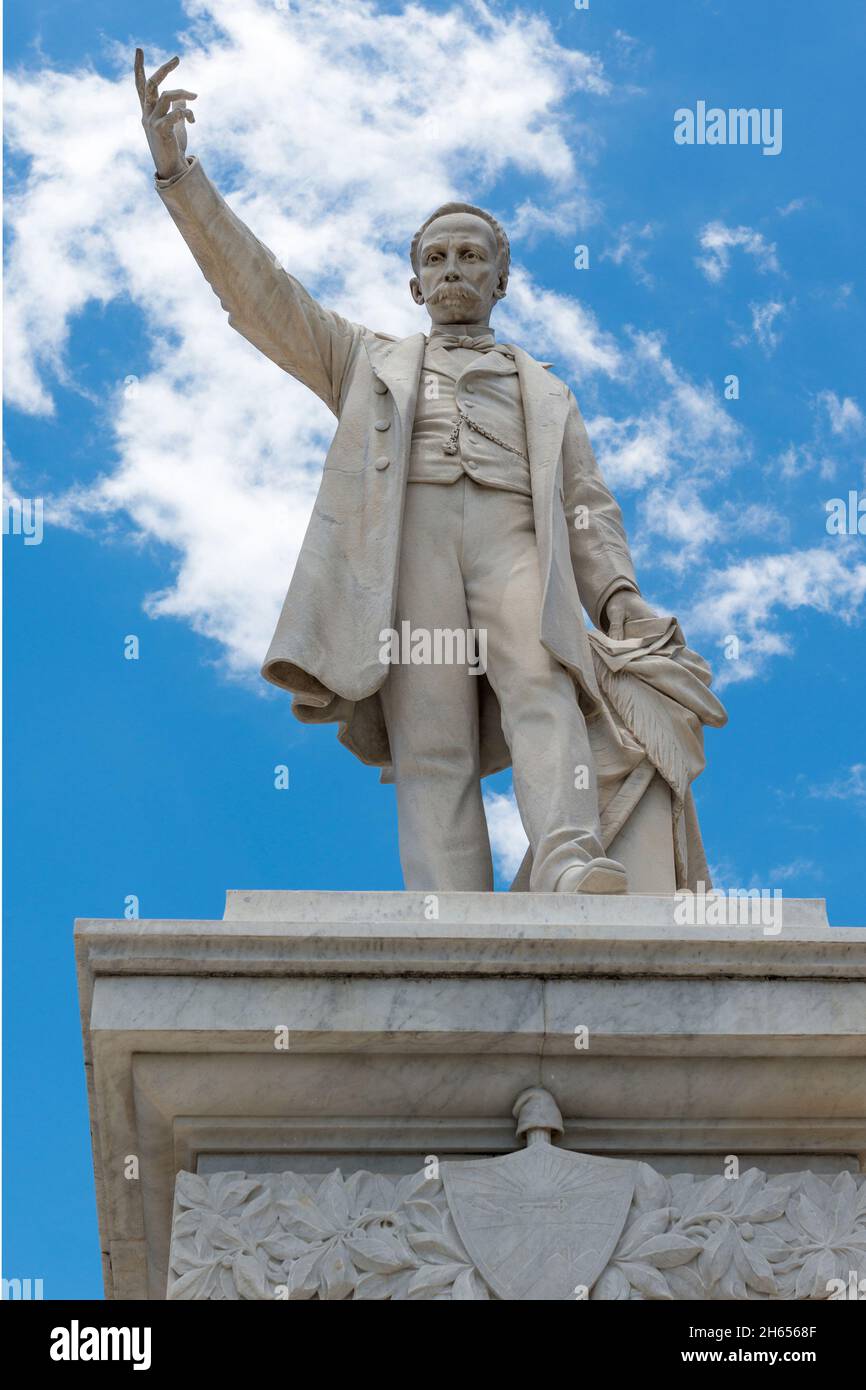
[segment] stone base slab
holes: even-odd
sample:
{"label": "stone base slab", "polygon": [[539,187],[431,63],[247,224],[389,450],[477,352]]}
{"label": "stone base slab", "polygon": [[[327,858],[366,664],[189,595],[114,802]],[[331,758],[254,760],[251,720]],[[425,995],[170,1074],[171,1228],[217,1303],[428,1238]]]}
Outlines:
{"label": "stone base slab", "polygon": [[564,1117],[562,1148],[645,1161],[666,1172],[708,1170],[733,1153],[771,1171],[857,1172],[866,1153],[866,929],[830,929],[820,900],[785,901],[780,933],[768,936],[760,925],[690,927],[677,924],[674,899],[634,895],[612,898],[508,894],[257,893],[230,892],[223,921],[80,921],[75,928],[107,1294],[119,1298],[165,1298],[175,1181],[178,1172],[293,1171],[296,1156],[306,1172],[365,1168],[409,1173],[430,1153],[447,1160],[509,1153],[515,1148],[511,1107],[522,1088],[543,1085],[555,1095]]}

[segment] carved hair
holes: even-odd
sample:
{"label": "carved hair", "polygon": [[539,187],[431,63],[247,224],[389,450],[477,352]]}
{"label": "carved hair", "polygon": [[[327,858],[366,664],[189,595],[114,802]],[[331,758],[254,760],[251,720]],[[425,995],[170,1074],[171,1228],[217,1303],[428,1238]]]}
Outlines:
{"label": "carved hair", "polygon": [[413,237],[410,250],[410,257],[413,269],[417,275],[419,268],[418,255],[422,237],[429,226],[439,217],[460,212],[470,213],[486,221],[496,235],[499,261],[503,269],[506,284],[510,266],[510,246],[508,237],[502,225],[488,212],[477,206],[461,202],[449,202],[439,207],[426,219]]}

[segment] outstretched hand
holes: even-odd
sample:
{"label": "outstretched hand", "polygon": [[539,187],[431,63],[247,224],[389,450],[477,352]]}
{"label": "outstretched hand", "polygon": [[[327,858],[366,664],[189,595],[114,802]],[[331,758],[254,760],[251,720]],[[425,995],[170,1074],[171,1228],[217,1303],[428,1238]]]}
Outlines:
{"label": "outstretched hand", "polygon": [[186,101],[195,100],[196,94],[182,89],[168,90],[160,94],[158,85],[180,64],[177,56],[159,67],[150,78],[145,75],[143,49],[137,48],[135,54],[134,71],[136,87],[141,105],[142,123],[153,157],[157,175],[161,179],[167,179],[186,171],[187,122],[193,123],[195,118]]}

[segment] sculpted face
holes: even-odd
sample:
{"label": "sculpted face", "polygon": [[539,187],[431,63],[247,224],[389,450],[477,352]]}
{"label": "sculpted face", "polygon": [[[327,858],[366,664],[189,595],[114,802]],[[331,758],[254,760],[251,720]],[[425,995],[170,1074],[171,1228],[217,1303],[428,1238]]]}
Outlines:
{"label": "sculpted face", "polygon": [[485,220],[472,213],[456,212],[437,217],[424,232],[418,251],[418,273],[410,282],[410,289],[416,304],[426,304],[433,324],[488,324],[494,303],[504,295],[504,274],[500,263],[498,243],[494,230]]}

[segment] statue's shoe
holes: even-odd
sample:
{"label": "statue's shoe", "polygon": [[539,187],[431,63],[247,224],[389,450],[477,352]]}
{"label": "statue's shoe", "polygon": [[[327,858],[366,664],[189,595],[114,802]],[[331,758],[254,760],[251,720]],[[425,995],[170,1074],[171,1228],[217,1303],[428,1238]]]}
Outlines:
{"label": "statue's shoe", "polygon": [[627,875],[624,867],[618,862],[608,858],[598,857],[583,863],[577,863],[564,870],[557,881],[555,891],[559,893],[608,894],[625,893],[628,889]]}

